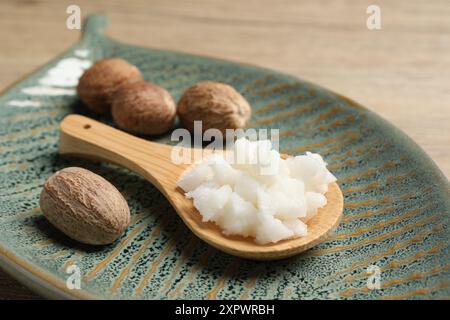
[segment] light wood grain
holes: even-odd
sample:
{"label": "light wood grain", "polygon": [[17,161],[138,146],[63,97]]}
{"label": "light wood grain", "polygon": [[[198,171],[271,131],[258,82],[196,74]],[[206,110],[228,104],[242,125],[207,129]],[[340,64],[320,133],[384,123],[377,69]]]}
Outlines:
{"label": "light wood grain", "polygon": [[261,245],[256,243],[253,239],[239,236],[225,236],[217,225],[211,222],[203,222],[200,214],[193,205],[192,199],[186,198],[183,191],[177,187],[177,182],[193,162],[195,158],[195,152],[191,149],[183,149],[190,154],[190,162],[177,164],[172,159],[173,146],[156,143],[139,138],[89,118],[79,115],[69,115],[62,120],[60,127],[60,137],[59,150],[60,154],[67,155],[85,157],[117,164],[138,173],[154,185],[162,192],[191,231],[201,239],[218,249],[233,255],[244,258],[258,260],[276,260],[286,258],[302,252],[325,240],[331,231],[335,229],[343,215],[343,195],[337,183],[331,183],[328,191],[325,195],[327,199],[327,205],[319,210],[317,214],[307,222],[308,226],[308,234],[303,237],[281,241],[274,243]]}
{"label": "light wood grain", "polygon": [[[378,113],[406,132],[434,159],[446,176],[450,178],[450,105],[450,3],[446,0],[373,0],[313,1],[287,0],[276,1],[262,0],[237,1],[225,0],[138,0],[130,1],[108,0],[98,1],[76,0],[84,15],[94,11],[104,11],[110,18],[108,34],[120,40],[140,45],[207,55],[260,65],[289,73],[320,84],[352,98]],[[79,31],[65,29],[66,7],[74,1],[30,0],[1,0],[0,8],[0,90],[70,46],[79,38]],[[365,26],[367,5],[375,3],[381,7],[382,30],[369,32]],[[11,282],[0,271],[0,297],[7,297],[11,289],[2,284]]]}

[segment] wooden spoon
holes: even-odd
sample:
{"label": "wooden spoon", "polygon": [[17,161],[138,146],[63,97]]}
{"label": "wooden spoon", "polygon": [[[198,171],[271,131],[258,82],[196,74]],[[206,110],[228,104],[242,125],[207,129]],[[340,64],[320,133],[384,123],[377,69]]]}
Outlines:
{"label": "wooden spoon", "polygon": [[195,208],[191,199],[186,198],[183,191],[175,185],[183,173],[190,166],[185,164],[176,164],[171,161],[172,146],[151,142],[126,133],[86,117],[78,115],[68,115],[61,123],[60,144],[59,149],[60,153],[107,161],[127,168],[139,174],[156,186],[165,196],[190,230],[200,238],[216,248],[233,255],[245,258],[260,260],[272,260],[285,258],[302,252],[325,240],[330,232],[338,225],[343,211],[343,196],[337,184],[332,182],[326,195],[328,202],[326,206],[318,211],[317,215],[308,221],[308,232],[307,236],[265,245],[256,244],[252,239],[239,236],[227,236],[223,234],[218,226],[211,222],[205,223],[201,221],[201,215]]}

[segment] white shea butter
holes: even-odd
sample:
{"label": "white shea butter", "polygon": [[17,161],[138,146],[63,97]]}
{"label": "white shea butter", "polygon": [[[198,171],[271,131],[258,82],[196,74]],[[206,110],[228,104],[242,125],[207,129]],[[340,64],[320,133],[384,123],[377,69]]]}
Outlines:
{"label": "white shea butter", "polygon": [[222,230],[225,235],[240,235],[246,237],[253,237],[258,244],[274,243],[284,239],[305,236],[307,232],[306,222],[317,213],[318,209],[326,206],[327,200],[324,195],[328,189],[328,184],[337,180],[326,167],[321,155],[308,152],[304,155],[283,159],[277,151],[272,149],[270,140],[252,141],[242,138],[235,142],[233,150],[229,151],[227,157],[220,155],[213,155],[187,172],[178,182],[178,186],[186,192],[186,196],[192,199],[194,205],[200,213],[204,222],[211,221],[217,224]]}

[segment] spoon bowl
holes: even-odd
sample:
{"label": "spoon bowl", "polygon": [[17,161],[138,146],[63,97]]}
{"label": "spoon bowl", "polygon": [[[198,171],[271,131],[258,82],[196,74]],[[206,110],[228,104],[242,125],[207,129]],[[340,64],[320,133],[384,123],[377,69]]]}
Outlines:
{"label": "spoon bowl", "polygon": [[327,199],[327,205],[319,210],[317,214],[307,222],[308,232],[305,237],[283,240],[276,243],[262,245],[255,243],[253,239],[240,236],[228,236],[223,234],[218,226],[211,222],[202,222],[200,214],[194,206],[192,200],[185,197],[184,192],[176,185],[179,179],[189,167],[189,164],[177,164],[170,160],[174,147],[145,140],[81,115],[69,115],[63,119],[60,125],[60,141],[59,150],[60,154],[64,154],[105,161],[122,166],[139,174],[160,190],[168,200],[189,229],[201,239],[216,248],[232,255],[244,258],[258,260],[277,260],[298,254],[324,241],[338,225],[343,213],[343,198],[342,193],[337,183],[330,183],[328,191],[325,195]]}

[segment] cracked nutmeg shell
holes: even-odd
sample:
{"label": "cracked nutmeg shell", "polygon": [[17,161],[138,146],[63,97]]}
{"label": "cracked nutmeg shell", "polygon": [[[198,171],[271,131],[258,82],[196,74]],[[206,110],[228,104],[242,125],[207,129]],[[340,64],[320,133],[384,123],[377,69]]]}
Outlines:
{"label": "cracked nutmeg shell", "polygon": [[142,79],[142,76],[137,67],[120,58],[109,58],[107,59],[99,60],[83,73],[79,81],[77,88],[77,93],[80,98],[87,106],[91,110],[99,114],[109,114],[114,94],[124,84]]}
{"label": "cracked nutmeg shell", "polygon": [[51,224],[71,238],[83,243],[95,245],[103,245],[112,243],[123,233],[130,223],[130,212],[127,202],[118,190],[109,182],[100,176],[86,169],[75,167],[68,167],[57,172],[46,180],[40,198],[40,206],[44,215]]}
{"label": "cracked nutmeg shell", "polygon": [[203,132],[208,129],[215,128],[224,133],[226,129],[233,129],[244,128],[251,115],[251,107],[244,97],[232,87],[223,83],[211,81],[204,81],[196,84],[188,88],[183,94],[178,103],[178,114],[182,125],[191,131],[194,129],[194,121],[202,121],[202,128]]}

